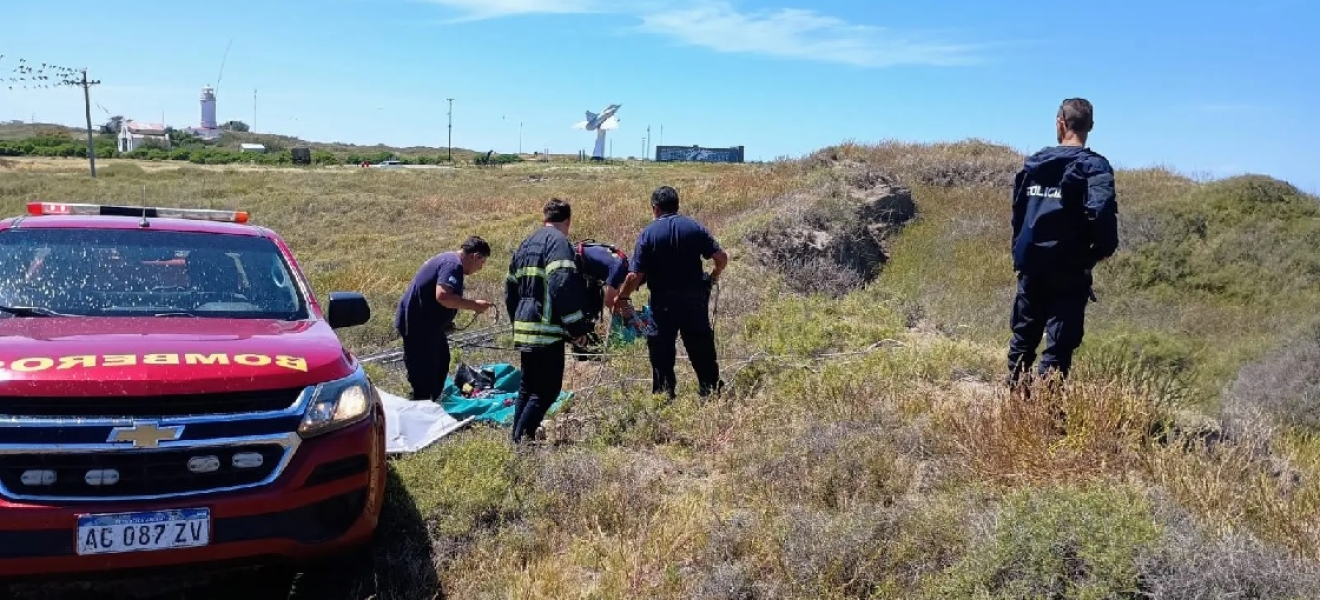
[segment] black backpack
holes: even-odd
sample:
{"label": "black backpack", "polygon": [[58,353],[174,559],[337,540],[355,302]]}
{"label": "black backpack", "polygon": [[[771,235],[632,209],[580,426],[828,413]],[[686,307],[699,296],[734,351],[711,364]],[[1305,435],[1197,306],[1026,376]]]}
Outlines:
{"label": "black backpack", "polygon": [[456,367],[452,380],[462,396],[467,397],[473,397],[493,388],[496,380],[496,373],[491,369],[475,368],[464,363],[460,362]]}

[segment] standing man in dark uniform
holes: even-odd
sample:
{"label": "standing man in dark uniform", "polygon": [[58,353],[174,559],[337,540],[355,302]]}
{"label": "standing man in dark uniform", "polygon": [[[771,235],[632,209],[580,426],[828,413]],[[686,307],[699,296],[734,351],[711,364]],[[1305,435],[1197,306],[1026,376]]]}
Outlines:
{"label": "standing man in dark uniform", "polygon": [[565,361],[565,338],[581,346],[592,326],[583,313],[585,284],[576,264],[573,247],[567,236],[571,221],[571,206],[563,200],[554,197],[543,207],[544,225],[525,239],[512,257],[506,284],[506,308],[513,323],[513,342],[520,352],[522,373],[520,390],[515,409],[512,437],[514,443],[532,439],[550,406],[557,400],[562,390]]}
{"label": "standing man in dark uniform", "polygon": [[451,329],[458,310],[465,309],[482,314],[493,305],[488,301],[463,298],[465,276],[481,271],[490,255],[490,245],[480,237],[472,236],[465,241],[460,250],[437,254],[422,265],[399,302],[394,323],[395,328],[403,339],[404,360],[413,400],[437,400],[444,391],[451,357],[447,333]]}
{"label": "standing man in dark uniform", "polygon": [[[672,399],[676,396],[675,344],[680,334],[698,380],[700,396],[705,397],[722,388],[717,360],[713,330],[708,311],[712,287],[718,280],[728,261],[728,257],[712,234],[697,221],[679,214],[679,194],[671,186],[661,186],[653,192],[651,202],[655,219],[639,235],[627,278],[617,298],[617,302],[628,302],[631,294],[644,282],[651,290],[650,304],[656,330],[647,340],[653,375],[653,393],[665,393]],[[702,259],[713,260],[714,265],[709,275],[704,272]]]}
{"label": "standing man in dark uniform", "polygon": [[1068,377],[1074,352],[1083,341],[1085,312],[1089,300],[1094,301],[1092,267],[1113,254],[1118,246],[1116,195],[1113,170],[1106,158],[1085,146],[1093,124],[1093,106],[1087,99],[1073,98],[1062,102],[1056,117],[1057,146],[1048,147],[1029,157],[1016,177],[1012,203],[1012,252],[1018,285],[1011,316],[1012,339],[1008,351],[1009,385],[1016,387],[1031,368],[1042,334],[1049,333],[1037,375],[1044,378],[1056,373],[1060,379]]}

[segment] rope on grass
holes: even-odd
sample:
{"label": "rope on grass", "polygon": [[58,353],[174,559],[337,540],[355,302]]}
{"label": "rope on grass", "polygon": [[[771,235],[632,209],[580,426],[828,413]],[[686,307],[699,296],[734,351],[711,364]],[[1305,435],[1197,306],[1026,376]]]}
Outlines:
{"label": "rope on grass", "polygon": [[[807,355],[795,354],[772,354],[765,352],[756,352],[749,356],[739,357],[723,357],[720,361],[722,370],[730,369],[727,379],[732,380],[747,367],[759,362],[779,363],[798,368],[808,368],[817,363],[871,354],[883,347],[905,347],[904,343],[895,339],[885,338],[860,349]],[[509,330],[510,326],[500,325],[497,312],[494,325],[467,332],[478,316],[474,314],[467,326],[454,330],[460,334],[450,336],[451,347],[484,349],[502,352],[517,352],[517,347],[493,344],[489,342]],[[606,327],[606,335],[600,352],[579,352],[569,349],[565,355],[577,358],[598,358],[600,363],[595,375],[587,385],[571,390],[575,394],[603,387],[618,385],[622,388],[625,383],[651,381],[645,378],[625,377],[604,381],[605,372],[609,363],[612,322]],[[403,360],[403,351],[401,347],[360,357],[359,361],[365,363],[379,362],[391,363]],[[719,299],[721,287],[718,282],[712,282],[711,309],[712,331],[719,325]],[[689,356],[684,353],[677,353],[675,359],[690,360]]]}
{"label": "rope on grass", "polygon": [[[775,363],[796,368],[809,368],[816,364],[869,355],[883,348],[906,347],[905,343],[891,338],[887,338],[872,343],[860,349],[816,354],[773,354],[766,352],[756,352],[748,356],[724,357],[720,360],[722,370],[731,369],[728,378],[732,379],[745,369],[756,363]],[[566,352],[566,356],[581,357],[600,357],[600,364],[595,375],[587,385],[571,390],[575,394],[610,386],[641,382],[650,382],[650,378],[626,377],[604,380],[610,354],[608,336],[603,352]],[[396,362],[402,358],[402,349],[396,349],[362,357],[361,362]],[[463,347],[509,352],[517,351],[515,347],[463,341]],[[677,354],[675,359],[688,360],[687,354]]]}

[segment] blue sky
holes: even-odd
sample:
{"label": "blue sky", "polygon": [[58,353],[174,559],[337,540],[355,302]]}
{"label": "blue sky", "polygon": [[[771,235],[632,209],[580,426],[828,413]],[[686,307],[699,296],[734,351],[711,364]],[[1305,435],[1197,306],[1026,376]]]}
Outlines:
{"label": "blue sky", "polygon": [[[744,145],[750,160],[800,155],[840,141],[989,139],[1029,151],[1053,143],[1053,115],[1061,99],[1079,95],[1095,102],[1097,114],[1091,145],[1121,167],[1164,165],[1189,174],[1267,173],[1320,193],[1311,144],[1320,131],[1314,109],[1320,102],[1320,3],[1313,0],[1052,2],[759,0],[238,0],[225,3],[63,0],[11,3],[0,48],[0,77],[6,77],[19,59],[89,69],[103,84],[93,88],[93,121],[102,121],[109,113],[181,126],[197,124],[199,89],[216,82],[226,47],[232,41],[217,94],[219,119],[252,122],[257,130],[326,141],[444,146],[447,98],[453,97],[454,146],[509,151],[522,150],[589,151],[595,134],[570,128],[587,111],[622,103],[610,146],[615,156],[639,155],[649,124],[652,144]],[[11,90],[0,87],[0,118],[81,124],[83,108],[80,89]]]}

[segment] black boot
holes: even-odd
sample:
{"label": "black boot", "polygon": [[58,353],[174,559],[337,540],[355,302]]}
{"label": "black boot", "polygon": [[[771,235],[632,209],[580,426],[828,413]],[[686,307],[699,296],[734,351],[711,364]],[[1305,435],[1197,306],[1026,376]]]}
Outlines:
{"label": "black boot", "polygon": [[549,407],[549,403],[536,396],[532,396],[527,402],[514,424],[513,437],[514,444],[535,441],[536,433]]}

